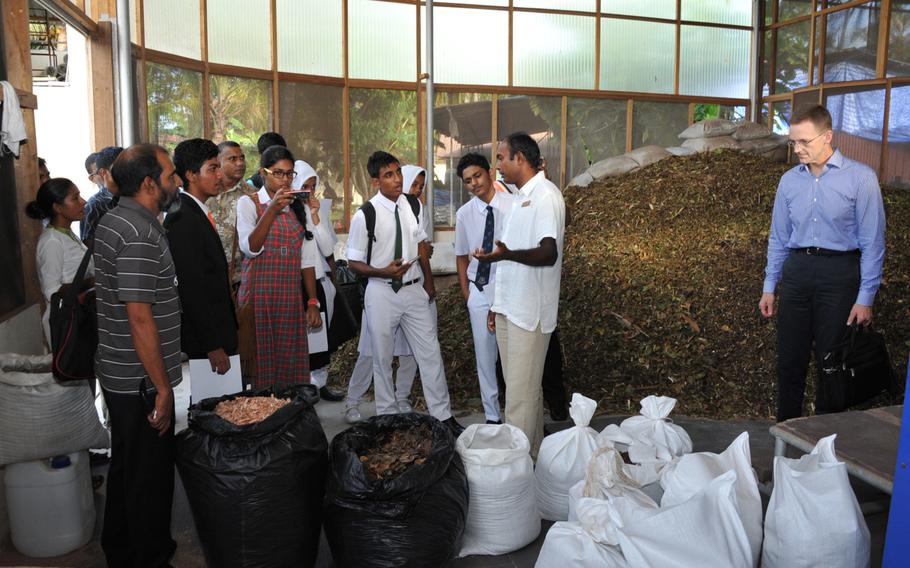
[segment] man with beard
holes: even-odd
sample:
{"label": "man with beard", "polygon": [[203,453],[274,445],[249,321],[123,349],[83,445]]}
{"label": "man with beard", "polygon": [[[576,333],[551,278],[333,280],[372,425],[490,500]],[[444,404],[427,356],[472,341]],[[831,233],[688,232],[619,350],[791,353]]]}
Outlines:
{"label": "man with beard", "polygon": [[228,276],[228,266],[212,215],[205,203],[222,191],[222,177],[218,148],[212,141],[197,138],[183,141],[174,150],[175,168],[183,183],[179,209],[167,215],[164,222],[179,284],[178,290],[182,309],[181,334],[182,349],[190,359],[208,359],[213,372],[224,374],[230,369],[229,356],[236,354],[238,344],[237,323]]}
{"label": "man with beard", "polygon": [[102,217],[96,230],[94,254],[98,321],[98,345],[94,363],[109,410],[112,434],[112,454],[107,485],[102,545],[109,567],[166,566],[176,547],[170,531],[174,478],[174,406],[173,387],[181,382],[180,313],[176,273],[165,232],[156,217],[177,199],[176,170],[166,151],[158,145],[142,144],[125,149],[114,163],[111,172],[120,192],[120,204]]}
{"label": "man with beard", "polygon": [[236,141],[223,141],[218,146],[222,177],[223,190],[219,195],[212,197],[207,203],[212,214],[217,232],[221,240],[225,256],[229,265],[234,267],[230,276],[232,285],[238,286],[240,281],[242,258],[242,253],[235,243],[235,239],[237,219],[237,201],[245,195],[254,195],[257,189],[245,182],[244,177],[246,170],[246,157],[242,148]]}

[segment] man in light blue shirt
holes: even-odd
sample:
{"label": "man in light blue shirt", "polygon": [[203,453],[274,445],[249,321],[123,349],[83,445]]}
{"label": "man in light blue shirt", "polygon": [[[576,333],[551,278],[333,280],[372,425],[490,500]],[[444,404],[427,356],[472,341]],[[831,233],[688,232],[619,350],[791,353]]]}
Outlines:
{"label": "man in light blue shirt", "polygon": [[[763,292],[759,305],[762,315],[769,318],[775,314],[775,289],[780,285],[778,324],[778,422],[801,415],[807,369],[813,343],[817,362],[843,338],[848,325],[871,323],[873,301],[881,280],[884,251],[885,214],[877,176],[868,166],[847,158],[832,146],[833,134],[831,116],[823,106],[816,105],[793,116],[789,135],[791,147],[801,163],[781,177],[773,208]],[[825,412],[828,403],[816,395],[816,412]]]}

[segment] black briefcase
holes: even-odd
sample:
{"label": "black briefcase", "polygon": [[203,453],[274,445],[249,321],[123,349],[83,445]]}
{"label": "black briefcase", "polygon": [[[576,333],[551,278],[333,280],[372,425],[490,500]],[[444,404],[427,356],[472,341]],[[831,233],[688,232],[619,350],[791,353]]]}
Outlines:
{"label": "black briefcase", "polygon": [[863,403],[886,391],[894,395],[897,391],[896,375],[890,361],[884,336],[868,327],[853,325],[848,327],[843,340],[824,356],[820,366],[820,401],[824,401],[825,409],[830,412],[838,412]]}

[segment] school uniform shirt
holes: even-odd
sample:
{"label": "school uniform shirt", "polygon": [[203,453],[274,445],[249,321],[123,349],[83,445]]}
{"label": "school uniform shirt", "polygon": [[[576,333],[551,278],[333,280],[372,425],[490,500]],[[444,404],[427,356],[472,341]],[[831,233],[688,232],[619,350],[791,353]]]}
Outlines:
{"label": "school uniform shirt", "polygon": [[[55,228],[49,225],[43,231],[38,241],[36,251],[36,264],[42,293],[47,305],[42,318],[42,325],[48,344],[51,343],[49,325],[50,301],[52,295],[59,290],[62,285],[71,283],[88,248],[82,242],[78,240],[71,230]],[[90,259],[84,278],[90,278],[94,276],[94,262]]]}
{"label": "school uniform shirt", "polygon": [[500,261],[497,270],[497,281],[492,311],[503,315],[511,322],[522,329],[533,332],[539,324],[542,333],[550,333],[556,328],[564,240],[565,206],[561,192],[545,176],[543,172],[539,172],[522,187],[514,197],[514,203],[504,222],[501,240],[511,251],[536,248],[544,238],[554,238],[557,246],[557,259],[553,266],[534,267],[512,261]]}
{"label": "school uniform shirt", "polygon": [[[407,198],[402,193],[396,202],[389,200],[379,192],[370,201],[376,210],[375,240],[373,244],[370,265],[375,268],[384,268],[394,260],[395,240],[395,211],[397,207],[402,231],[402,252],[401,259],[406,262],[418,256],[418,243],[428,238],[421,225],[421,221],[415,217]],[[366,221],[362,211],[358,210],[352,219],[347,244],[346,255],[349,261],[366,262],[368,241]],[[402,278],[403,283],[419,278],[422,274],[419,262],[415,261]],[[374,280],[389,283],[390,279],[370,278],[371,282]]]}
{"label": "school uniform shirt", "polygon": [[[487,210],[488,205],[493,207],[494,224],[493,241],[495,249],[495,240],[500,240],[504,218],[513,205],[513,200],[510,194],[496,191],[489,205],[476,196],[458,209],[456,213],[455,240],[455,256],[469,255],[470,260],[467,270],[468,279],[473,282],[476,278],[476,274],[479,261],[472,256],[474,251],[482,247],[486,224]],[[494,284],[498,262],[492,262],[490,268],[488,285]]]}

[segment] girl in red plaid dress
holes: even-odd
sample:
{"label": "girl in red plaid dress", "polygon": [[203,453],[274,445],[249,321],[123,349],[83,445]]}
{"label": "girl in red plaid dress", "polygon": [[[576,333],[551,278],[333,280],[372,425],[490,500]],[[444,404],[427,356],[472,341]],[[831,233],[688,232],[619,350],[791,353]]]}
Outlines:
{"label": "girl in red plaid dress", "polygon": [[286,147],[272,146],[262,153],[260,171],[264,184],[256,195],[240,198],[237,205],[238,244],[244,255],[238,304],[242,305],[250,298],[254,304],[258,371],[253,383],[255,389],[279,384],[309,382],[309,358],[307,340],[307,326],[318,327],[322,325],[318,302],[314,300],[304,309],[300,283],[301,275],[310,298],[317,298],[314,268],[301,269],[301,250],[308,233],[300,217],[304,212],[301,204],[294,203],[294,194],[290,188],[294,173],[294,157]]}

